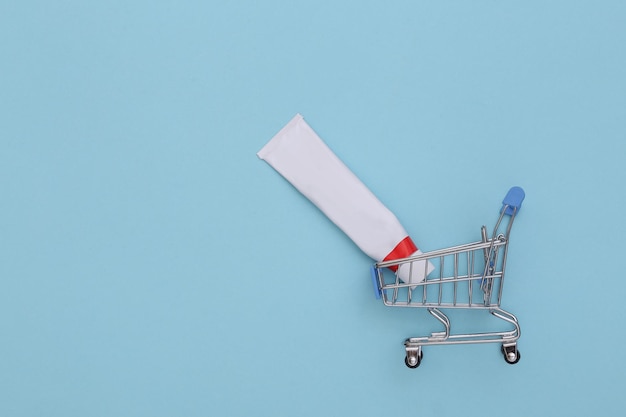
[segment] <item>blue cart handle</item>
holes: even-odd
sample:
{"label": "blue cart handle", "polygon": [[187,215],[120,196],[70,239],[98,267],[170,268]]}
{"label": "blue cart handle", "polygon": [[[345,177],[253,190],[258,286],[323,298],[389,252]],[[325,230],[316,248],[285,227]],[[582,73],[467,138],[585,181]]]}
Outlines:
{"label": "blue cart handle", "polygon": [[522,203],[525,197],[525,191],[520,187],[515,186],[510,189],[502,202],[503,206],[503,209],[505,209],[505,214],[509,215],[513,215],[514,212],[517,213],[520,211]]}

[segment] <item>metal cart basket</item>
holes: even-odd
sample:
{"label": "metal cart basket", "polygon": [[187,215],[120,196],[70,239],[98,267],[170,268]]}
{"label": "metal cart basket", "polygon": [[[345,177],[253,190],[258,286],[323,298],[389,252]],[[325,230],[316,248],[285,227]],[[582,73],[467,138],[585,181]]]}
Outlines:
{"label": "metal cart basket", "polygon": [[[377,298],[381,298],[386,306],[424,308],[445,327],[442,332],[434,332],[427,336],[407,338],[404,343],[406,352],[405,363],[409,368],[417,368],[420,364],[423,356],[422,347],[429,345],[467,344],[482,343],[501,343],[501,350],[506,362],[510,364],[518,363],[521,356],[517,346],[517,341],[520,336],[520,328],[517,318],[511,313],[500,308],[502,295],[510,232],[513,222],[521,207],[525,194],[521,187],[512,187],[504,199],[500,214],[492,233],[488,237],[486,226],[481,227],[482,240],[476,242],[437,250],[406,258],[376,263],[372,268],[372,277]],[[450,319],[441,309],[480,309],[489,311],[492,315],[508,323],[508,330],[476,333],[451,334]],[[398,275],[401,266],[407,267],[407,263],[409,268],[411,279],[408,283],[401,280]]]}

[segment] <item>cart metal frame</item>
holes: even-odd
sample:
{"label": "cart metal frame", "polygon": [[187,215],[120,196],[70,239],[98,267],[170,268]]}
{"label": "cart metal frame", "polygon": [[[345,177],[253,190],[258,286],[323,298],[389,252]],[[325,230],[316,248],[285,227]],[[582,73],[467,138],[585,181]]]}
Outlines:
{"label": "cart metal frame", "polygon": [[[520,326],[515,315],[501,308],[501,303],[510,235],[514,220],[520,209],[526,193],[519,187],[514,187],[509,190],[502,203],[500,214],[492,233],[489,237],[486,226],[481,227],[481,241],[428,252],[405,258],[377,263],[371,268],[376,297],[382,299],[386,306],[395,307],[424,308],[444,327],[444,331],[434,332],[427,336],[411,337],[405,340],[405,364],[411,368],[417,368],[420,364],[423,356],[422,347],[432,345],[472,344],[483,343],[500,343],[503,356],[507,363],[516,364],[522,356],[516,346],[521,334]],[[485,310],[495,317],[507,323],[509,328],[503,331],[490,331],[474,333],[451,333],[451,319],[441,309],[456,309]],[[409,263],[411,281],[403,282],[398,275],[399,267]],[[424,270],[418,272],[413,270],[415,265],[423,266]],[[435,269],[428,273],[429,265]],[[426,277],[418,283],[417,278]]]}

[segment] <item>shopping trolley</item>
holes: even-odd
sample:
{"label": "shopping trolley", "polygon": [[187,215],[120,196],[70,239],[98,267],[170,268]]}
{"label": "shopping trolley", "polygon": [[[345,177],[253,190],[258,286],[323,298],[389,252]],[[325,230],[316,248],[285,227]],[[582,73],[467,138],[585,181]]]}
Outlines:
{"label": "shopping trolley", "polygon": [[[441,345],[487,343],[501,343],[501,350],[506,362],[510,364],[518,363],[521,356],[516,344],[520,336],[520,327],[516,316],[501,308],[501,302],[510,232],[514,220],[521,207],[525,194],[521,187],[512,187],[504,198],[500,214],[490,238],[484,225],[481,229],[482,240],[476,242],[432,251],[406,258],[377,263],[371,268],[376,297],[381,298],[386,306],[425,308],[439,322],[444,325],[444,330],[432,333],[428,336],[407,338],[404,343],[406,352],[405,363],[409,368],[418,368],[423,357],[422,346]],[[450,318],[441,310],[445,309],[480,309],[489,311],[492,315],[508,323],[506,331],[490,331],[477,333],[451,334]],[[403,282],[399,277],[398,271],[408,266],[411,281]]]}

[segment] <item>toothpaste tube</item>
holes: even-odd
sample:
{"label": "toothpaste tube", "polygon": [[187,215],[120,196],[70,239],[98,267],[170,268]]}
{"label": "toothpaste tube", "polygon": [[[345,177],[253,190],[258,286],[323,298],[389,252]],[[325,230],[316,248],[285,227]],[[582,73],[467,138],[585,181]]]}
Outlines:
{"label": "toothpaste tube", "polygon": [[[275,135],[257,154],[259,158],[265,161],[277,171],[314,204],[358,246],[363,252],[376,261],[389,261],[422,254],[397,218],[359,179],[332,151],[305,121],[301,115],[297,115]],[[405,283],[419,283],[434,269],[430,262],[416,261],[392,268]]]}

